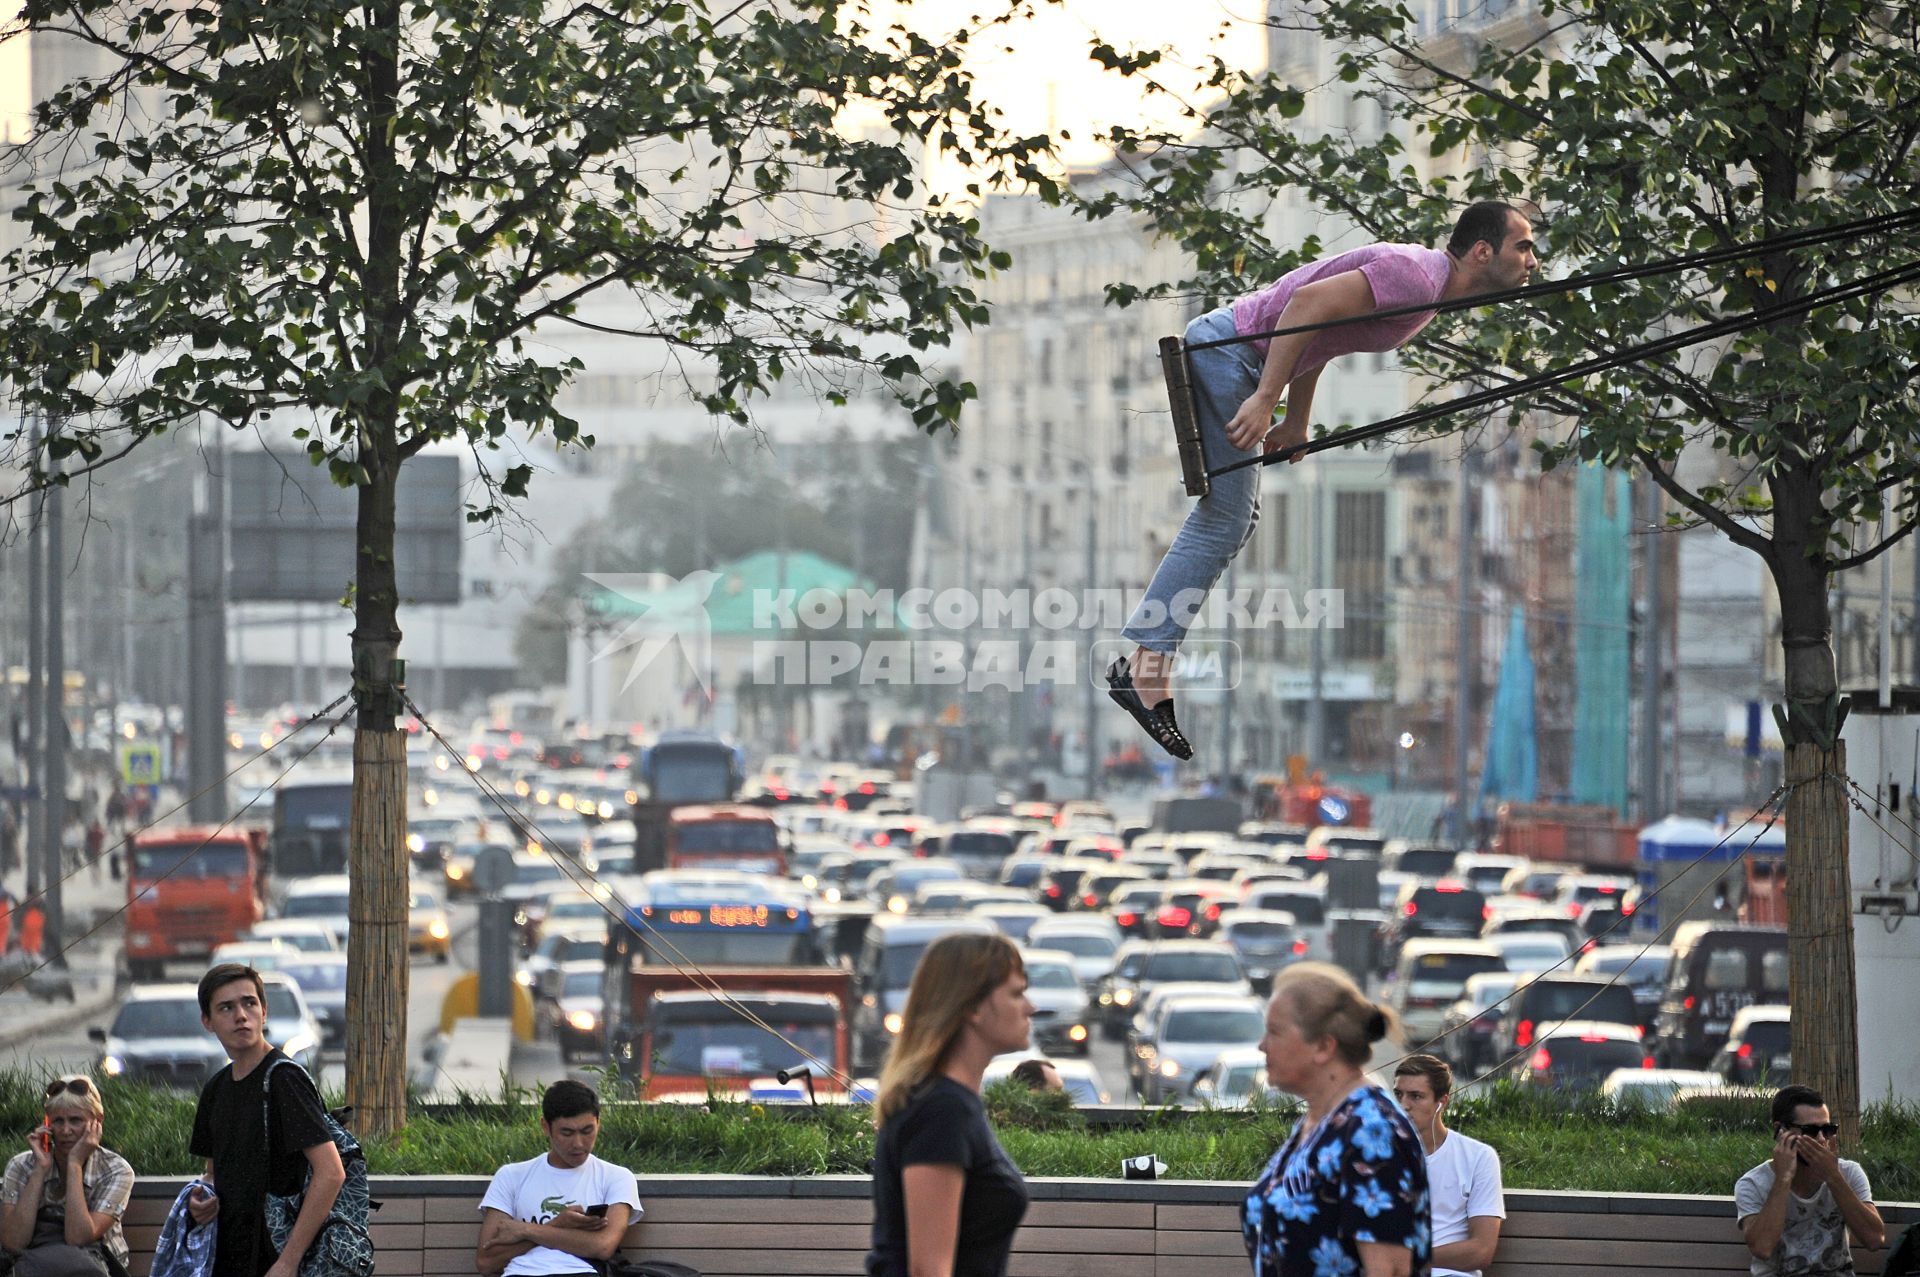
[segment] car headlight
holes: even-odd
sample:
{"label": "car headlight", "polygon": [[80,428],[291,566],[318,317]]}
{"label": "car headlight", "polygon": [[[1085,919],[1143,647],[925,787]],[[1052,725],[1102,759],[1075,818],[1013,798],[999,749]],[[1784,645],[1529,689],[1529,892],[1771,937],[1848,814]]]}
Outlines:
{"label": "car headlight", "polygon": [[1181,1074],[1181,1066],[1177,1060],[1169,1058],[1162,1061],[1158,1070],[1163,1078],[1176,1079]]}
{"label": "car headlight", "polygon": [[1067,1036],[1069,1040],[1077,1043],[1086,1041],[1088,1037],[1088,1032],[1085,1025],[1076,1023],[1068,1031]]}
{"label": "car headlight", "polygon": [[429,935],[436,940],[446,940],[449,935],[449,929],[447,923],[440,919],[436,919],[429,923],[427,930]]}
{"label": "car headlight", "polygon": [[567,1016],[568,1023],[575,1029],[582,1032],[592,1032],[597,1025],[597,1018],[593,1012],[586,1010],[576,1010]]}
{"label": "car headlight", "polygon": [[445,874],[449,880],[460,880],[465,878],[467,871],[465,867],[457,863],[449,862],[446,867]]}
{"label": "car headlight", "polygon": [[909,902],[903,897],[898,895],[888,898],[887,907],[889,912],[897,914],[905,914]]}
{"label": "car headlight", "polygon": [[891,1035],[898,1035],[903,1027],[903,1016],[899,1013],[888,1013],[883,1020],[884,1029]]}
{"label": "car headlight", "polygon": [[1123,1007],[1130,1005],[1134,999],[1134,991],[1130,988],[1120,988],[1113,991],[1112,998],[1114,1004]]}
{"label": "car headlight", "polygon": [[101,1060],[100,1067],[103,1072],[110,1076],[120,1076],[126,1071],[125,1061],[117,1055],[109,1054]]}
{"label": "car headlight", "polygon": [[416,854],[424,851],[426,843],[423,836],[416,833],[409,833],[406,839],[406,844],[409,851]]}
{"label": "car headlight", "polygon": [[836,886],[827,888],[823,894],[823,898],[830,903],[836,903],[842,900],[842,893],[840,888]]}
{"label": "car headlight", "polygon": [[281,1048],[282,1052],[289,1057],[294,1057],[317,1049],[319,1044],[317,1039],[309,1032],[304,1030],[291,1037]]}
{"label": "car headlight", "polygon": [[531,972],[524,970],[520,970],[515,973],[514,978],[515,982],[525,987],[529,987],[534,983],[534,978]]}

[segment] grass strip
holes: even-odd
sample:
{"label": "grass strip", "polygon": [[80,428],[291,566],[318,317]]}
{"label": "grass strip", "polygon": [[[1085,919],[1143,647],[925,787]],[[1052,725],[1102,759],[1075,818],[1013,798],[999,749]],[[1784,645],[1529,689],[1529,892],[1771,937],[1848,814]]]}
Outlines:
{"label": "grass strip", "polygon": [[[1738,1176],[1767,1158],[1772,1143],[1763,1101],[1739,1098],[1678,1112],[1610,1111],[1594,1097],[1567,1099],[1502,1085],[1485,1096],[1461,1100],[1448,1119],[1454,1128],[1491,1144],[1501,1154],[1506,1188],[1729,1195]],[[834,1105],[800,1111],[712,1100],[706,1104],[608,1104],[596,1153],[643,1174],[695,1173],[782,1176],[866,1173],[873,1152],[870,1109]],[[1092,1128],[1058,1096],[1034,1096],[1000,1083],[988,1091],[989,1106],[1004,1147],[1027,1175],[1118,1178],[1123,1158],[1153,1152],[1177,1179],[1252,1181],[1290,1129],[1297,1112],[1291,1105],[1222,1112],[1168,1110],[1148,1115],[1137,1129]],[[392,1140],[368,1145],[374,1174],[490,1174],[502,1164],[544,1152],[535,1092],[523,1090],[498,1098],[416,1108],[408,1127]],[[103,1077],[107,1143],[144,1175],[189,1174],[199,1169],[186,1150],[196,1097]],[[1920,1201],[1920,1108],[1883,1102],[1865,1111],[1860,1149],[1843,1151],[1862,1164],[1880,1200]],[[44,1077],[0,1069],[0,1129],[17,1131],[20,1148],[40,1119]]]}

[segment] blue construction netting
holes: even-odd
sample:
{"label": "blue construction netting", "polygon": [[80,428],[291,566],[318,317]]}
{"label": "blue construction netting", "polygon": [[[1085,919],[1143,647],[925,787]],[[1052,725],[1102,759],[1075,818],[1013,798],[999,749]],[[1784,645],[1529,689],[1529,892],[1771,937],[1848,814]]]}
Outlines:
{"label": "blue construction netting", "polygon": [[1570,791],[1575,803],[1610,806],[1624,819],[1628,800],[1629,707],[1632,698],[1630,653],[1631,505],[1628,477],[1593,462],[1580,467],[1577,479],[1577,533],[1574,654],[1576,691]]}
{"label": "blue construction netting", "polygon": [[1524,607],[1517,604],[1511,608],[1508,634],[1490,715],[1479,803],[1483,814],[1491,812],[1500,800],[1532,802],[1538,799],[1538,751],[1535,666],[1529,644]]}

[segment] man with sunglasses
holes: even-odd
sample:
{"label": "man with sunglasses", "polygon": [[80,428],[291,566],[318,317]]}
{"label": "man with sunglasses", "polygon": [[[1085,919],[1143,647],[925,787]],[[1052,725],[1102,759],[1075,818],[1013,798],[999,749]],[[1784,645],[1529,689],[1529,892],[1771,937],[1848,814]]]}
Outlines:
{"label": "man with sunglasses", "polygon": [[1770,1110],[1776,1139],[1771,1158],[1744,1174],[1735,1188],[1736,1214],[1752,1256],[1750,1271],[1756,1277],[1850,1277],[1855,1271],[1848,1234],[1861,1246],[1877,1249],[1885,1244],[1885,1226],[1874,1206],[1869,1183],[1859,1163],[1837,1156],[1838,1130],[1822,1097],[1809,1086],[1789,1085],[1776,1093]]}

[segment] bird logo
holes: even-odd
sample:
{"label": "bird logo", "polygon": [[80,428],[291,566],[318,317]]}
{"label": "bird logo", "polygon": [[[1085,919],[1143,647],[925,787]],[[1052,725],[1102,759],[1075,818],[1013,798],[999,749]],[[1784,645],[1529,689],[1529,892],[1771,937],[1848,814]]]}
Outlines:
{"label": "bird logo", "polygon": [[698,569],[677,580],[661,573],[586,574],[587,578],[621,598],[644,608],[590,658],[596,662],[631,648],[633,655],[621,692],[631,687],[660,654],[677,643],[704,692],[711,692],[712,628],[706,605],[721,574],[707,569]]}

